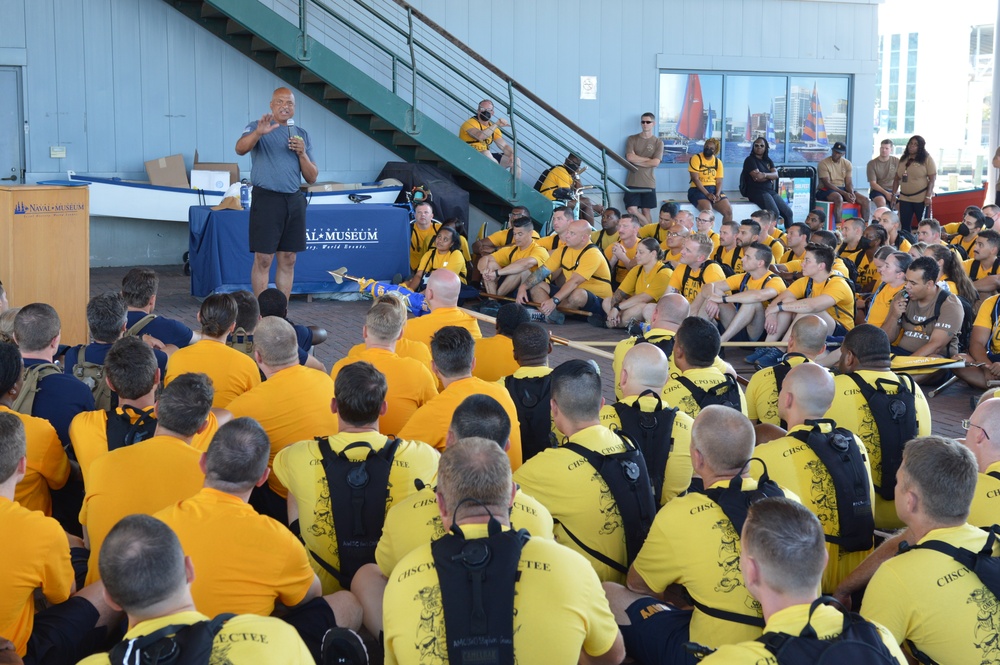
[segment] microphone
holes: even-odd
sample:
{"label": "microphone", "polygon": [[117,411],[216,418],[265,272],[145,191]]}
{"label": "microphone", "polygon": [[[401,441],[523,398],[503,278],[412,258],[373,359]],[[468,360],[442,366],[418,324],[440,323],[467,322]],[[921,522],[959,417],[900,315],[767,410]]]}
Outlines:
{"label": "microphone", "polygon": [[288,140],[290,144],[292,136],[292,132],[295,125],[294,120],[290,118],[286,124],[288,132]]}

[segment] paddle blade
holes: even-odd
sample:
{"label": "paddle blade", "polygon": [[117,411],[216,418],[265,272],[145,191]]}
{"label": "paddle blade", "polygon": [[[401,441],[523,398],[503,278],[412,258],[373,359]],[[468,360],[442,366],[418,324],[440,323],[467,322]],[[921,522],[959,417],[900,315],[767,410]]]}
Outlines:
{"label": "paddle blade", "polygon": [[330,271],[327,272],[334,278],[335,283],[339,284],[343,284],[343,275],[346,274],[347,269],[346,267],[342,267],[336,270]]}

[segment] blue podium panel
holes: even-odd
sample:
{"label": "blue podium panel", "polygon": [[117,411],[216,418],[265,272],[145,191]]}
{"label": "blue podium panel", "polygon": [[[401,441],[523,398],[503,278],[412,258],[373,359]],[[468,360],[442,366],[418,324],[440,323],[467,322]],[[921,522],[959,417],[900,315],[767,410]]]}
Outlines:
{"label": "blue podium panel", "polygon": [[[338,286],[327,271],[347,266],[348,274],[389,281],[396,272],[406,276],[409,271],[409,213],[406,207],[372,204],[311,206],[307,208],[307,250],[298,254],[292,293],[318,293],[356,290],[357,286],[350,281]],[[189,211],[189,258],[191,270],[191,294],[197,297],[205,297],[214,292],[230,292],[242,289],[251,290],[250,279],[253,255],[249,250],[249,211],[213,210],[207,206],[192,206]],[[273,283],[276,261],[269,278]]]}

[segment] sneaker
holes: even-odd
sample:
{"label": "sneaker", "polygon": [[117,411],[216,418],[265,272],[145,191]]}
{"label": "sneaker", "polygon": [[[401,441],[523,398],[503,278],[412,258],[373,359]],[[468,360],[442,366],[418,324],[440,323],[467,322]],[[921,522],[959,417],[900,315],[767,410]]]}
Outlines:
{"label": "sneaker", "polygon": [[362,639],[355,631],[341,627],[335,627],[328,630],[323,637],[321,650],[322,656],[321,661],[322,665],[367,665],[369,661],[367,650]]}
{"label": "sneaker", "polygon": [[553,310],[552,313],[547,316],[545,320],[550,323],[557,325],[562,325],[565,321],[565,314],[557,310]]}
{"label": "sneaker", "polygon": [[626,331],[629,336],[634,337],[638,339],[643,337],[642,322],[634,319],[629,322],[626,328]]}
{"label": "sneaker", "polygon": [[754,352],[745,357],[745,361],[750,364],[754,363],[762,357],[769,352],[772,347],[766,347],[762,346],[757,348]]}
{"label": "sneaker", "polygon": [[545,315],[541,312],[537,310],[533,309],[528,309],[529,317],[529,321],[539,322],[541,323],[546,321]]}
{"label": "sneaker", "polygon": [[775,348],[768,348],[766,354],[761,356],[757,361],[755,365],[758,369],[761,369],[774,366],[780,363],[786,354],[783,350]]}
{"label": "sneaker", "polygon": [[482,314],[494,317],[496,317],[499,311],[500,307],[499,305],[491,303],[487,303],[480,306],[479,311]]}
{"label": "sneaker", "polygon": [[606,318],[601,314],[594,313],[589,316],[587,320],[589,324],[595,327],[600,328],[607,328],[607,322]]}

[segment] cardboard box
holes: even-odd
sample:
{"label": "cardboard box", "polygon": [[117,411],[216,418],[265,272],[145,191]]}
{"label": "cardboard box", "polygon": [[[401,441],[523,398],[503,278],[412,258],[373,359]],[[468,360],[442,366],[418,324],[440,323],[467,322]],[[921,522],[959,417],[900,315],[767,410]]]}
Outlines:
{"label": "cardboard box", "polygon": [[238,163],[206,162],[199,161],[199,154],[195,149],[194,156],[193,170],[216,171],[224,171],[228,172],[230,178],[229,185],[240,181],[240,173]]}
{"label": "cardboard box", "polygon": [[192,170],[191,175],[191,188],[194,189],[218,192],[225,192],[232,183],[230,181],[230,173],[227,171],[203,170]]}
{"label": "cardboard box", "polygon": [[190,188],[183,156],[178,154],[145,162],[145,168],[151,184],[160,186],[184,188]]}

